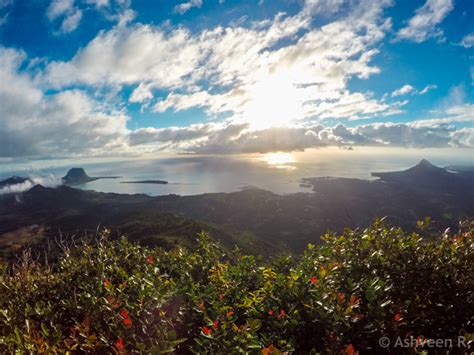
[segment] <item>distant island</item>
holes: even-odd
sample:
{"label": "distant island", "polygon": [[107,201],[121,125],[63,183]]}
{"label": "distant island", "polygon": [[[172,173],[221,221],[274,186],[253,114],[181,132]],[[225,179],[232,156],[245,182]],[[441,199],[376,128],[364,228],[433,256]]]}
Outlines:
{"label": "distant island", "polygon": [[66,185],[71,186],[85,183],[101,179],[113,179],[120,178],[120,176],[112,176],[92,177],[88,176],[84,169],[82,168],[71,168],[68,172],[62,179],[63,184]]}
{"label": "distant island", "polygon": [[142,180],[140,181],[126,181],[120,182],[123,184],[168,184],[168,181],[160,180]]}

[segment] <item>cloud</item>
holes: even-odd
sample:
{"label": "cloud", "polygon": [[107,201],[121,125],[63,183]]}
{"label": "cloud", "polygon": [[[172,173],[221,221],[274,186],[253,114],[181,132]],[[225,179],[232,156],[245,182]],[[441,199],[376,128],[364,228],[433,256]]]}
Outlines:
{"label": "cloud", "polygon": [[13,0],[0,0],[0,27],[7,23],[9,18],[10,12],[9,13],[10,7],[13,3]]}
{"label": "cloud", "polygon": [[457,145],[463,147],[474,147],[474,128],[470,127],[466,127],[457,131],[452,134],[452,139],[457,142]]}
{"label": "cloud", "polygon": [[46,15],[51,22],[56,20],[62,18],[62,20],[58,34],[59,33],[65,34],[72,32],[77,29],[79,25],[82,18],[82,11],[74,5],[74,0],[52,0],[49,5],[46,11]]}
{"label": "cloud", "polygon": [[129,8],[130,4],[130,0],[84,0],[80,1],[76,0],[51,0],[45,14],[51,23],[60,20],[59,30],[56,31],[56,34],[66,34],[74,31],[79,27],[84,11],[93,9],[95,11],[101,14],[106,19],[110,21],[115,21],[120,26],[124,26],[135,18],[135,12]]}
{"label": "cloud", "polygon": [[77,29],[82,18],[82,11],[78,9],[75,9],[73,13],[65,18],[62,23],[60,29],[62,33],[69,33]]}
{"label": "cloud", "polygon": [[474,147],[471,129],[466,128],[458,129],[450,125],[420,120],[416,124],[406,123],[374,123],[351,127],[341,124],[331,127],[316,125],[304,127],[272,127],[259,130],[251,130],[248,124],[202,124],[179,128],[175,127],[158,129],[150,128],[138,130],[130,134],[130,142],[132,146],[148,145],[151,151],[172,149],[176,151],[205,154],[265,153],[275,151],[294,151],[330,145],[354,145],[387,146],[424,148],[465,147]]}
{"label": "cloud", "polygon": [[304,5],[304,10],[312,15],[319,14],[333,14],[340,10],[343,5],[349,1],[345,0],[305,0]]}
{"label": "cloud", "polygon": [[[99,87],[135,86],[129,101],[146,103],[157,112],[201,107],[211,115],[230,113],[235,121],[251,123],[255,128],[311,119],[323,119],[334,117],[357,119],[389,114],[397,111],[397,107],[377,101],[370,94],[350,91],[346,85],[353,76],[364,79],[380,71],[370,62],[378,52],[376,47],[384,37],[389,24],[382,16],[384,7],[391,3],[384,1],[354,1],[352,10],[344,17],[318,28],[311,28],[312,17],[304,8],[292,17],[281,13],[271,20],[255,22],[249,27],[238,25],[227,27],[220,26],[196,32],[180,27],[141,25],[116,27],[101,33],[77,53],[70,61],[58,61],[50,63],[41,79],[47,86],[58,89],[84,84]],[[151,89],[168,92],[167,96],[155,98]]]}
{"label": "cloud", "polygon": [[391,96],[394,97],[408,94],[409,93],[414,91],[414,87],[408,84],[407,84],[392,92]]}
{"label": "cloud", "polygon": [[55,187],[61,185],[61,180],[53,176],[47,176],[45,177],[29,177],[30,180],[28,180],[22,183],[10,185],[0,188],[0,195],[10,194],[14,193],[18,193],[29,190],[34,186],[38,184],[47,187]]}
{"label": "cloud", "polygon": [[437,89],[437,85],[433,84],[428,84],[430,85],[425,86],[422,90],[418,91],[419,96],[420,95],[424,95],[428,93],[430,91]]}
{"label": "cloud", "polygon": [[[471,108],[461,100],[454,100],[463,93],[462,88],[453,88],[450,101],[444,105],[444,111],[414,123],[385,123],[356,125],[355,120],[385,117],[401,112],[407,100],[392,102],[377,99],[372,92],[358,92],[350,89],[348,84],[352,78],[366,79],[381,72],[372,62],[391,23],[383,17],[384,7],[391,5],[390,1],[306,1],[300,11],[293,15],[280,14],[269,20],[253,22],[245,27],[246,22],[194,31],[182,26],[174,27],[168,23],[159,26],[127,23],[134,15],[125,1],[119,16],[112,8],[116,2],[90,0],[89,5],[114,17],[118,23],[108,30],[101,31],[69,60],[48,62],[32,74],[28,69],[35,60],[28,61],[25,52],[0,47],[0,81],[12,84],[0,86],[0,158],[22,157],[127,155],[160,150],[196,153],[215,153],[220,154],[298,150],[326,145],[390,145],[408,147],[472,146],[472,131],[452,124],[466,122],[472,117]],[[159,113],[200,108],[208,114],[208,123],[181,127],[128,129],[122,94],[129,93],[128,102],[141,104],[142,108]],[[50,4],[51,18],[62,23],[75,14],[76,6],[72,1],[56,0]],[[331,6],[327,11],[340,12],[338,19],[315,28],[313,15],[323,10],[320,6]],[[424,95],[437,86],[429,84],[420,90],[408,84],[392,92],[393,97],[404,95]],[[62,30],[77,28],[80,18]],[[333,121],[345,123],[332,126],[326,124]]]}
{"label": "cloud", "polygon": [[135,88],[129,98],[129,102],[134,103],[143,103],[148,101],[152,99],[153,97],[151,84],[141,83],[140,83],[138,87]]}
{"label": "cloud", "polygon": [[457,104],[449,107],[441,111],[433,112],[441,116],[440,117],[418,120],[412,122],[411,125],[414,126],[430,126],[442,124],[465,123],[474,123],[474,104],[466,104]]}
{"label": "cloud", "polygon": [[431,84],[425,86],[422,90],[418,90],[412,86],[408,84],[405,85],[393,91],[391,94],[392,97],[396,97],[405,95],[409,94],[414,95],[424,95],[428,93],[428,92],[437,88],[437,85]]}
{"label": "cloud", "polygon": [[462,41],[461,41],[460,45],[466,48],[470,48],[474,46],[474,32],[463,37]]}
{"label": "cloud", "polygon": [[[278,127],[254,127],[250,122],[236,122],[232,117],[225,121],[192,125],[187,127],[147,128],[131,130],[126,127],[127,117],[122,111],[109,107],[108,102],[93,99],[86,93],[77,89],[71,89],[45,94],[39,85],[23,68],[28,68],[25,52],[0,47],[0,80],[11,84],[0,86],[0,158],[37,157],[131,155],[162,150],[180,152],[221,154],[299,150],[326,145],[384,145],[410,147],[429,147],[472,146],[472,133],[468,128],[456,129],[451,122],[471,122],[474,114],[474,105],[450,105],[437,120],[422,120],[409,124],[384,123],[359,125],[351,127],[341,124],[331,127],[309,122],[297,125],[285,125]],[[340,107],[332,107],[332,110],[340,110],[341,115],[347,116],[350,110],[361,111],[360,105],[366,106],[367,97],[349,93],[343,96],[351,100],[345,101],[338,100]],[[147,98],[148,87],[144,89],[142,94],[136,93],[137,98]],[[184,105],[185,101],[170,103],[173,107]],[[195,101],[207,101],[205,95]],[[378,109],[365,107],[366,112]],[[452,97],[459,95],[454,88]],[[223,102],[229,102],[227,97]]]}
{"label": "cloud", "polygon": [[420,43],[430,38],[437,37],[442,37],[443,31],[438,26],[451,11],[454,8],[452,0],[427,0],[423,6],[417,9],[415,14],[408,22],[407,26],[400,29],[397,34],[397,40],[408,40]]}
{"label": "cloud", "polygon": [[194,7],[198,7],[199,8],[202,6],[203,2],[202,0],[190,0],[190,1],[183,3],[180,4],[174,7],[174,12],[181,14],[183,14],[189,10]]}
{"label": "cloud", "polygon": [[67,15],[71,14],[74,10],[74,0],[52,0],[47,9],[46,14],[49,20],[52,21],[64,15]]}
{"label": "cloud", "polygon": [[126,122],[127,118],[123,112],[107,108],[104,104],[94,100],[81,90],[66,90],[56,93],[46,95],[28,74],[21,70],[26,60],[25,53],[12,49],[0,47],[0,81],[10,85],[0,85],[0,157],[36,156],[60,156],[65,155],[74,156],[80,154],[103,154],[120,148],[124,150],[127,137]]}

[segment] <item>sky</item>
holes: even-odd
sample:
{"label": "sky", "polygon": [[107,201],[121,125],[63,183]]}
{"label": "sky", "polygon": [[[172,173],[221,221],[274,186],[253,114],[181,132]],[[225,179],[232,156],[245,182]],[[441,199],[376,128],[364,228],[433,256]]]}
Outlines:
{"label": "sky", "polygon": [[105,157],[135,157],[167,153],[228,154],[296,151],[323,146],[388,146],[414,148],[474,147],[474,0],[55,0],[0,0],[0,162]]}

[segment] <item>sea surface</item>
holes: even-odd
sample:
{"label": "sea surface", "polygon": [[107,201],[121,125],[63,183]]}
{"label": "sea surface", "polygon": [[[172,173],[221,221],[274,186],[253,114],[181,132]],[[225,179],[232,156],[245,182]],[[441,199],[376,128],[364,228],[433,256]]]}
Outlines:
{"label": "sea surface", "polygon": [[[411,149],[389,148],[361,148],[345,149],[334,147],[308,150],[304,152],[259,154],[232,156],[211,156],[179,155],[145,159],[107,160],[91,162],[87,160],[50,162],[44,161],[21,164],[1,164],[0,179],[13,175],[33,176],[47,185],[55,185],[70,167],[83,167],[89,176],[122,176],[118,179],[103,179],[75,186],[80,189],[129,194],[165,195],[171,194],[186,195],[219,192],[231,192],[252,187],[264,189],[280,194],[312,191],[307,187],[301,186],[299,179],[306,177],[320,177],[327,176],[372,179],[371,172],[395,171],[405,169],[417,164],[422,159],[427,159],[432,163],[439,166],[457,165],[474,166],[474,149]],[[140,180],[167,180],[168,185],[148,184],[125,184],[121,182]]]}

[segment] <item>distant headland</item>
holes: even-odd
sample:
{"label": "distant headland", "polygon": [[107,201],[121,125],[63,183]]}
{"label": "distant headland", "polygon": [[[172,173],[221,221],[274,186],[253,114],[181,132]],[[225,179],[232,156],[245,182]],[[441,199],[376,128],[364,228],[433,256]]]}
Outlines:
{"label": "distant headland", "polygon": [[120,182],[123,184],[159,184],[168,184],[168,181],[160,180],[142,180],[138,181],[126,181]]}

